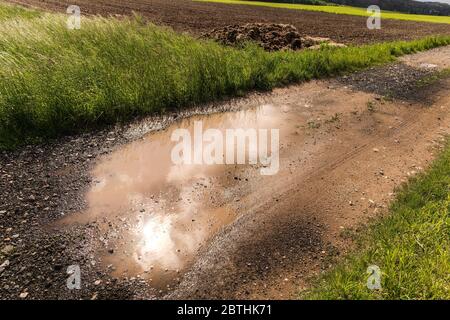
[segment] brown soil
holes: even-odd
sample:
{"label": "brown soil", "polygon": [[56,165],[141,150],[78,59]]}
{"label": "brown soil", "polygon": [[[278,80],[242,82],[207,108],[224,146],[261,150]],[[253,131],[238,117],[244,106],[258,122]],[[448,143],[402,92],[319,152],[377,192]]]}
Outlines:
{"label": "brown soil", "polygon": [[67,6],[74,4],[79,5],[83,14],[97,14],[108,15],[112,14],[129,15],[134,11],[140,13],[156,23],[170,26],[179,31],[187,31],[198,34],[214,29],[236,24],[241,25],[248,23],[273,23],[290,24],[296,27],[301,36],[328,37],[337,43],[357,44],[399,40],[409,40],[431,35],[444,34],[450,34],[450,27],[445,24],[437,24],[388,20],[383,20],[382,30],[368,30],[366,26],[366,19],[361,17],[284,9],[257,7],[253,6],[220,4],[193,2],[188,0],[143,0],[135,1],[113,0],[45,0],[7,0],[11,2],[44,8],[65,13]]}

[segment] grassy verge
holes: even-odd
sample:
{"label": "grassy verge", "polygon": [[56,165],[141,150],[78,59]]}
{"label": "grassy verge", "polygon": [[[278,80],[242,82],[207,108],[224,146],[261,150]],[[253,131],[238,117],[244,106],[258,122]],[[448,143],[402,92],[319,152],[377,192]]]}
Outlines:
{"label": "grassy verge", "polygon": [[82,18],[81,30],[67,30],[65,15],[45,14],[37,19],[7,20],[0,23],[0,149],[8,149],[26,143],[127,120],[137,116],[187,107],[227,96],[239,95],[253,89],[265,90],[290,83],[333,75],[391,61],[400,55],[450,44],[450,37],[433,37],[417,41],[388,43],[361,47],[337,48],[324,48],[318,51],[268,53],[252,45],[242,49],[227,48],[212,42],[202,41],[142,22],[139,17],[122,20],[99,18]]}
{"label": "grassy verge", "polygon": [[[303,4],[281,3],[276,3],[255,1],[233,0],[196,0],[194,1],[207,2],[222,3],[238,5],[248,5],[269,7],[276,8],[284,8],[298,10],[314,11],[338,14],[362,16],[366,17],[371,15],[365,10],[367,9],[347,6],[333,6],[313,5]],[[381,19],[405,20],[422,22],[450,24],[450,17],[413,14],[399,13],[387,11],[382,11]]]}
{"label": "grassy verge", "polygon": [[31,9],[27,9],[23,7],[15,5],[11,5],[6,3],[0,2],[0,22],[10,19],[29,19],[38,17],[42,14],[41,13],[35,10]]}
{"label": "grassy verge", "polygon": [[[427,172],[419,176],[400,192],[396,202],[392,205],[390,215],[371,226],[368,233],[360,236],[357,250],[320,279],[313,290],[302,298],[319,299],[450,299],[450,144],[448,144],[441,156]],[[369,265],[377,265],[381,270],[381,290],[370,290],[366,287],[368,276],[366,272]]]}

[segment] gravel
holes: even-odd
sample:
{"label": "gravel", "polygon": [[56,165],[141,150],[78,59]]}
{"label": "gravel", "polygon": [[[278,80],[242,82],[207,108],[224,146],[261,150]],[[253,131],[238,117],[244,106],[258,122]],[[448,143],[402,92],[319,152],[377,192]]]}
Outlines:
{"label": "gravel", "polygon": [[431,103],[433,90],[417,90],[419,80],[426,78],[437,71],[429,68],[415,68],[399,62],[383,66],[373,67],[363,71],[354,73],[337,78],[336,80],[357,90],[378,94],[387,98],[398,99],[410,102],[414,102]]}

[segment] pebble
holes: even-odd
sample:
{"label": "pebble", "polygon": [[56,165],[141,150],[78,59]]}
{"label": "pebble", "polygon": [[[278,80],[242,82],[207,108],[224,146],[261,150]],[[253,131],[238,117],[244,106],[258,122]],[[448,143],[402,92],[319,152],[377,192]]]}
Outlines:
{"label": "pebble", "polygon": [[3,262],[0,266],[0,273],[2,273],[10,264],[9,260],[7,260]]}
{"label": "pebble", "polygon": [[3,254],[8,255],[13,251],[15,247],[11,245],[7,245],[3,247],[1,251]]}

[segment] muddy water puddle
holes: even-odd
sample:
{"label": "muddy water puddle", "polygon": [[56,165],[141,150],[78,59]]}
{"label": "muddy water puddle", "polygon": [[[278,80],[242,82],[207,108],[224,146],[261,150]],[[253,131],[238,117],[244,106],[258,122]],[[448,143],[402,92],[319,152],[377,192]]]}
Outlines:
{"label": "muddy water puddle", "polygon": [[[200,144],[206,149],[208,144],[194,137],[200,123],[204,133],[209,129],[216,129],[226,135],[226,129],[279,129],[280,135],[288,134],[290,128],[295,129],[291,108],[287,106],[262,105],[257,107],[241,111],[193,117],[177,121],[167,129],[150,134],[142,139],[125,146],[109,155],[99,159],[92,173],[93,183],[86,195],[88,209],[84,212],[78,213],[64,219],[64,224],[94,224],[98,229],[98,255],[105,267],[116,277],[137,277],[147,279],[154,287],[161,288],[177,281],[183,271],[193,262],[198,251],[217,233],[237,218],[241,193],[238,189],[246,188],[257,189],[256,183],[263,183],[266,178],[260,174],[260,169],[269,165],[258,163],[249,165],[249,143],[246,144],[246,164],[208,164],[200,163],[184,164],[174,163],[172,152],[179,141],[172,141],[173,132],[178,129],[184,129],[192,135],[191,144],[192,156],[194,160]],[[268,156],[272,151],[271,138],[269,138]],[[224,148],[220,156],[226,157]],[[211,154],[220,154],[219,149]]]}

